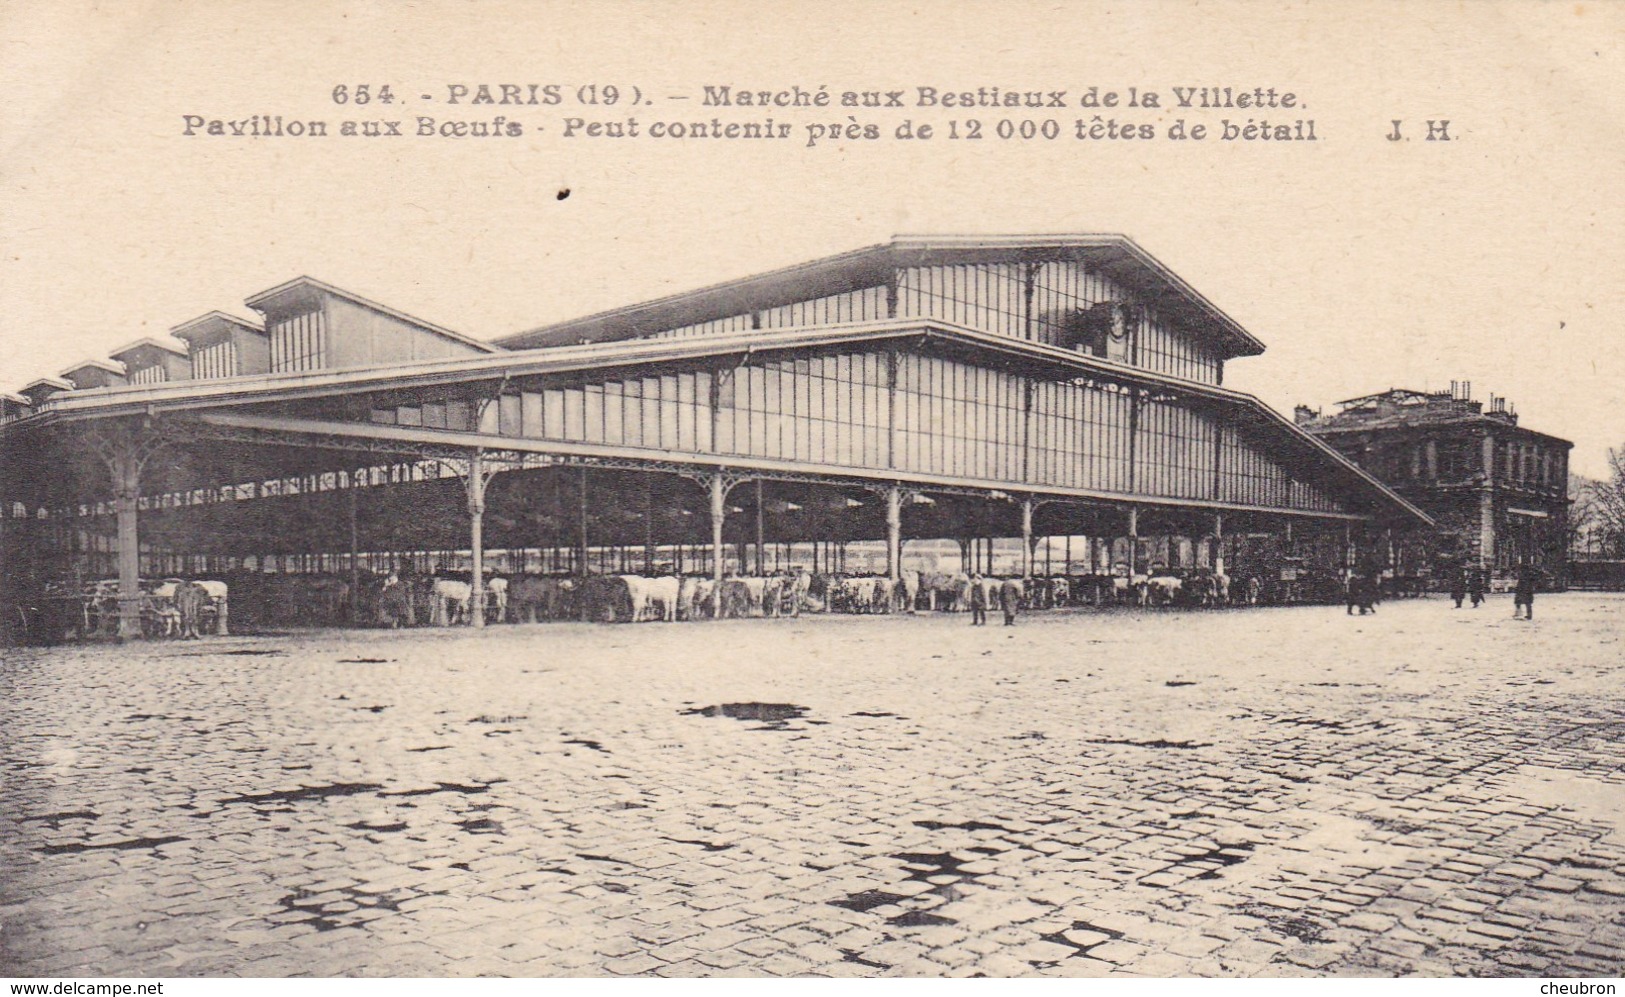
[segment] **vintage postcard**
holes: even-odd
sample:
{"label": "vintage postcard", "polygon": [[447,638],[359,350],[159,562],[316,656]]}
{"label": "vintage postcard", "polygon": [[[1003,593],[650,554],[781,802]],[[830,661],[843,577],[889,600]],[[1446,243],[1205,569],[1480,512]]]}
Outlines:
{"label": "vintage postcard", "polygon": [[1162,977],[1518,977],[1608,994],[1625,958],[1625,246],[1625,8],[1610,3],[968,2],[40,2],[0,6],[0,974],[23,988],[71,981],[256,977]]}

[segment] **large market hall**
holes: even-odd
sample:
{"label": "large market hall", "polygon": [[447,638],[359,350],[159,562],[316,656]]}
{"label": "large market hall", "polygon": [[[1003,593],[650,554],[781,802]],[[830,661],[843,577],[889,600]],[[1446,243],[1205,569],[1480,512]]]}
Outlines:
{"label": "large market hall", "polygon": [[490,577],[853,575],[943,571],[1034,577],[1132,577],[1154,571],[1247,574],[1288,600],[1340,585],[1348,568],[1384,555],[1394,533],[1430,525],[1424,513],[1253,396],[1223,387],[1226,362],[1262,353],[1264,344],[1129,238],[1119,235],[909,238],[484,342],[304,276],[246,299],[257,319],[213,311],[0,396],[0,554],[8,631],[53,596],[101,585],[117,603],[105,631],[139,636],[146,590],[161,578],[224,579],[238,620],[271,615],[250,598],[272,579],[325,577],[341,592],[331,622],[369,622],[359,593],[384,575],[459,575],[470,583],[478,626]]}

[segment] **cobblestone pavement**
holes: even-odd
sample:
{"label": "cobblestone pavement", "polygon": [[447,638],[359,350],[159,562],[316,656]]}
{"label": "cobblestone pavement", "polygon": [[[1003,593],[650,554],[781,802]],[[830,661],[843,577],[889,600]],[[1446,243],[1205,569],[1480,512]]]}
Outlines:
{"label": "cobblestone pavement", "polygon": [[1387,604],[1372,618],[1321,607],[1185,613],[1076,611],[1025,616],[1017,628],[971,629],[966,616],[838,618],[609,627],[571,624],[389,633],[319,632],[131,646],[5,652],[0,690],[0,975],[1030,975],[1619,974],[1625,953],[1625,597],[1576,594],[1540,598],[1535,623],[1515,622],[1504,597],[1475,612],[1435,599]]}

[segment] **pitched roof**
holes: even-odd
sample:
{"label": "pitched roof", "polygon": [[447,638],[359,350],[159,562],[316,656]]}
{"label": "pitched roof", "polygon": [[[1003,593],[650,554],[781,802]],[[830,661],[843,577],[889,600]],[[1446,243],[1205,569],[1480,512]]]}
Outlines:
{"label": "pitched roof", "polygon": [[61,372],[61,376],[66,377],[77,371],[87,368],[95,368],[113,374],[121,376],[126,373],[126,366],[122,363],[117,361],[92,358],[77,363],[65,368]]}
{"label": "pitched roof", "polygon": [[174,327],[170,331],[170,335],[186,341],[215,336],[233,328],[242,330],[263,336],[265,331],[262,325],[218,310],[214,310]]}
{"label": "pitched roof", "polygon": [[400,322],[488,353],[498,352],[499,347],[418,318],[345,290],[307,276],[300,276],[252,296],[244,301],[247,306],[263,313],[274,312],[280,307],[309,300],[321,295],[328,295],[339,298],[387,316]]}
{"label": "pitched roof", "polygon": [[519,349],[626,338],[885,283],[899,267],[1065,259],[1081,261],[1147,297],[1173,317],[1222,341],[1230,357],[1262,353],[1264,344],[1124,234],[984,235],[897,235],[891,241],[840,254],[527,331],[496,340],[497,346]]}
{"label": "pitched roof", "polygon": [[142,337],[116,350],[110,351],[108,355],[114,359],[119,359],[128,354],[134,353],[144,348],[160,350],[181,356],[188,356],[188,351],[184,346],[169,342],[153,337]]}

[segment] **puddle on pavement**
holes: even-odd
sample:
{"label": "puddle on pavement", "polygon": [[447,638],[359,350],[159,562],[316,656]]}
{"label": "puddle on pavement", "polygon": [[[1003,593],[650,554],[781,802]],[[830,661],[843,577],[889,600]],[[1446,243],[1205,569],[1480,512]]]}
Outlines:
{"label": "puddle on pavement", "polygon": [[1429,830],[1427,827],[1399,819],[1373,814],[1364,814],[1361,818],[1380,830],[1404,836]]}
{"label": "puddle on pavement", "polygon": [[[1040,940],[1074,949],[1073,953],[1065,958],[1097,958],[1090,954],[1094,948],[1107,942],[1124,938],[1124,933],[1085,921],[1077,920],[1067,929],[1040,936]],[[1028,960],[1036,968],[1047,968],[1057,965],[1058,961]]]}
{"label": "puddle on pavement", "polygon": [[951,823],[927,820],[913,821],[916,826],[929,830],[955,829],[968,831],[987,830],[994,830],[1004,832],[1009,832],[1009,828],[1002,825],[975,820],[970,820],[957,823]]}
{"label": "puddle on pavement", "polygon": [[423,787],[406,790],[382,791],[378,795],[382,797],[416,797],[449,792],[467,795],[487,793],[493,784],[464,785],[456,783],[438,782],[432,787]]}
{"label": "puddle on pavement", "polygon": [[891,857],[904,863],[910,873],[905,880],[922,882],[938,887],[954,885],[960,882],[971,881],[977,878],[976,874],[964,871],[962,867],[968,863],[947,852],[932,853],[901,853]]}
{"label": "puddle on pavement", "polygon": [[1213,743],[1190,741],[1174,741],[1159,738],[1150,740],[1116,739],[1092,739],[1086,742],[1092,744],[1140,747],[1160,750],[1167,749],[1177,749],[1184,750],[1211,747]]}
{"label": "puddle on pavement", "polygon": [[[1269,717],[1269,723],[1310,727],[1344,734],[1353,733],[1345,729],[1349,726],[1345,722],[1309,717],[1282,716]],[[1386,726],[1380,722],[1370,725],[1375,728]]]}
{"label": "puddle on pavement", "polygon": [[[936,896],[946,904],[963,897],[961,887],[967,883],[974,883],[979,876],[962,868],[968,863],[947,852],[925,853],[910,852],[893,855],[894,859],[903,862],[908,874],[904,880],[926,884],[931,888],[915,897]],[[930,927],[956,923],[955,919],[931,910],[912,908],[886,919],[887,926],[896,927]],[[885,891],[867,891],[832,904],[855,910],[865,910],[906,899]]]}
{"label": "puddle on pavement", "polygon": [[955,919],[920,910],[911,910],[887,919],[886,923],[891,926],[898,927],[925,927],[949,925],[956,923]]}
{"label": "puddle on pavement", "polygon": [[79,810],[16,818],[17,823],[38,822],[46,824],[53,830],[60,830],[61,822],[69,820],[94,820],[100,817],[99,813],[88,810]]}
{"label": "puddle on pavement", "polygon": [[178,656],[202,657],[207,656],[282,656],[287,653],[280,649],[237,649],[235,650],[208,652],[204,651],[188,652]]}
{"label": "puddle on pavement", "polygon": [[1292,938],[1300,942],[1311,943],[1325,941],[1327,926],[1307,916],[1294,914],[1260,903],[1249,903],[1235,908],[1238,912],[1264,920],[1269,929],[1282,936]]}
{"label": "puddle on pavement", "polygon": [[761,722],[762,726],[750,729],[757,730],[799,730],[788,726],[788,722],[803,719],[808,711],[806,707],[794,705],[751,702],[747,703],[730,703],[679,711],[682,716],[724,717],[744,721]]}
{"label": "puddle on pavement", "polygon": [[97,844],[81,842],[51,845],[45,845],[36,850],[40,853],[50,855],[79,853],[88,851],[107,850],[123,851],[153,849],[165,845],[190,840],[181,836],[166,836],[131,839]]}
{"label": "puddle on pavement", "polygon": [[679,839],[663,835],[664,840],[679,844],[693,845],[700,847],[707,852],[720,852],[729,850],[737,846],[731,844],[718,844],[701,840]]}
{"label": "puddle on pavement", "polygon": [[364,820],[342,825],[348,829],[365,831],[377,833],[394,833],[406,830],[408,825],[403,821],[388,823],[375,823]]}
{"label": "puddle on pavement", "polygon": [[847,715],[851,717],[885,718],[908,719],[894,713],[882,711],[859,711]]}
{"label": "puddle on pavement", "polygon": [[1171,680],[1164,683],[1165,687],[1184,687],[1193,686],[1198,683],[1194,681],[1184,680]]}
{"label": "puddle on pavement", "polygon": [[609,750],[603,747],[601,743],[595,740],[576,738],[569,738],[562,743],[582,746],[601,753],[610,754]]}
{"label": "puddle on pavement", "polygon": [[840,907],[857,912],[864,912],[906,899],[903,895],[895,894],[879,890],[867,890],[852,894],[841,900],[829,901],[829,905]]}
{"label": "puddle on pavement", "polygon": [[857,950],[849,949],[840,949],[843,961],[874,969],[883,970],[891,968],[890,964],[865,959]]}
{"label": "puddle on pavement", "polygon": [[[282,912],[304,915],[295,919],[277,921],[282,924],[306,924],[321,933],[347,927],[360,927],[372,918],[368,914],[373,911],[399,913],[402,899],[386,893],[369,893],[357,887],[346,887],[321,893],[298,889],[278,899]],[[335,898],[316,902],[316,897],[323,897],[337,893]]]}
{"label": "puddle on pavement", "polygon": [[220,806],[245,803],[253,805],[271,803],[293,803],[376,792],[383,789],[382,785],[365,783],[340,783],[257,794],[245,794],[220,800]]}
{"label": "puddle on pavement", "polygon": [[392,663],[398,659],[370,658],[351,658],[349,659],[338,659],[338,663],[374,664],[379,663]]}
{"label": "puddle on pavement", "polygon": [[499,835],[503,833],[503,826],[499,822],[487,817],[478,817],[457,822],[456,826],[465,833]]}
{"label": "puddle on pavement", "polygon": [[1195,854],[1183,856],[1172,862],[1161,871],[1173,870],[1181,866],[1203,866],[1203,871],[1193,878],[1200,879],[1218,879],[1218,869],[1241,863],[1251,857],[1254,845],[1249,843],[1226,846],[1217,846]]}

